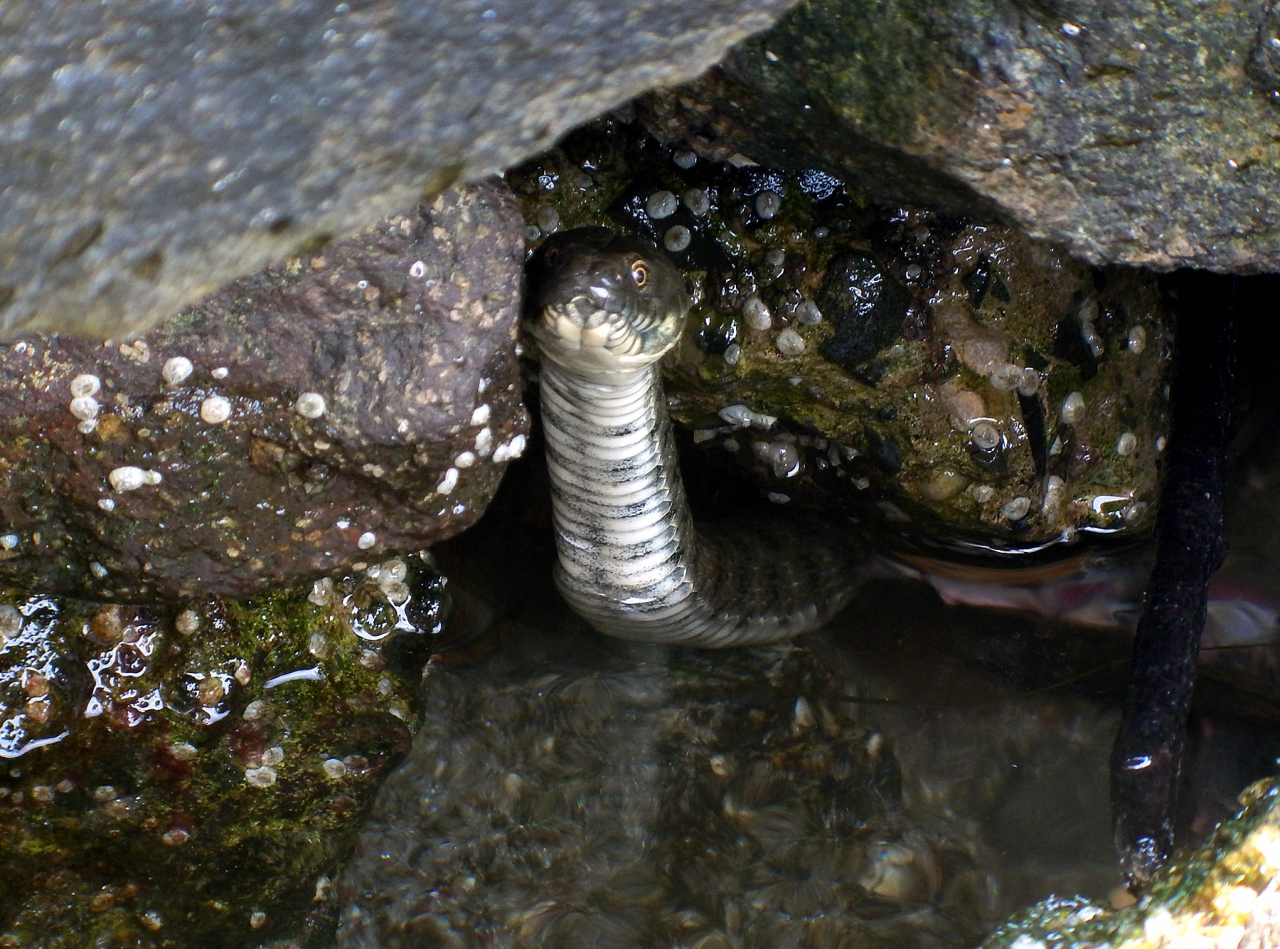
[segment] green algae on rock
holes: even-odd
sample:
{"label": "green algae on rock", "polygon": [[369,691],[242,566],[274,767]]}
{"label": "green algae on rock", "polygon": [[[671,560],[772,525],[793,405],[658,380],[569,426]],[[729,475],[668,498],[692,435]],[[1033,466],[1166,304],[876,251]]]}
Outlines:
{"label": "green algae on rock", "polygon": [[571,135],[560,147],[506,175],[522,204],[530,242],[547,230],[599,224],[636,231],[664,246],[690,279],[694,300],[685,340],[665,374],[671,411],[706,452],[727,452],[753,467],[759,485],[774,501],[804,500],[870,510],[889,525],[912,521],[911,534],[957,539],[984,548],[1023,550],[1074,538],[1081,531],[1128,536],[1148,530],[1158,489],[1158,458],[1164,443],[1171,329],[1153,278],[1127,269],[1093,269],[994,221],[914,207],[889,205],[821,171],[787,172],[756,165],[744,156],[666,147],[616,116]]}
{"label": "green algae on rock", "polygon": [[309,595],[277,593],[243,601],[203,599],[172,608],[101,605],[35,596],[8,596],[0,607],[0,754],[6,765],[0,792],[0,946],[78,949],[98,945],[251,947],[288,936],[297,945],[323,945],[334,915],[330,887],[379,782],[406,751],[420,716],[419,671],[441,622],[442,588],[439,577],[415,556],[377,564],[364,574],[318,585]]}
{"label": "green algae on rock", "polygon": [[233,284],[139,340],[96,343],[59,336],[30,336],[0,349],[0,579],[12,587],[129,602],[203,595],[243,596],[268,591],[427,546],[475,523],[494,492],[508,461],[522,452],[528,427],[514,350],[523,277],[521,225],[508,191],[497,181],[449,191],[352,239],[336,242]]}
{"label": "green algae on rock", "polygon": [[1120,910],[1078,898],[1052,898],[1029,909],[1000,928],[983,943],[984,949],[1040,949],[1047,946],[1076,947],[1125,947],[1131,949],[1184,946],[1236,949],[1273,945],[1280,927],[1280,789],[1274,779],[1257,783],[1241,795],[1242,811],[1235,817],[1222,823],[1202,848],[1176,856],[1153,880],[1149,894],[1135,905]]}

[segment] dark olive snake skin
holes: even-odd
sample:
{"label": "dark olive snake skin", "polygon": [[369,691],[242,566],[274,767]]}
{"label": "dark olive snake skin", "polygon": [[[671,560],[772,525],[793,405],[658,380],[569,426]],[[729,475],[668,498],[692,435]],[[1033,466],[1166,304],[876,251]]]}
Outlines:
{"label": "dark olive snake skin", "polygon": [[792,519],[760,518],[695,527],[686,499],[661,382],[659,359],[678,342],[690,304],[682,275],[653,245],[635,238],[617,237],[604,228],[584,228],[556,235],[546,241],[533,262],[529,328],[541,352],[541,399],[558,555],[556,585],[571,607],[602,633],[627,639],[710,647],[768,643],[821,627],[847,602],[858,584],[864,559],[852,536],[832,523],[799,528]]}

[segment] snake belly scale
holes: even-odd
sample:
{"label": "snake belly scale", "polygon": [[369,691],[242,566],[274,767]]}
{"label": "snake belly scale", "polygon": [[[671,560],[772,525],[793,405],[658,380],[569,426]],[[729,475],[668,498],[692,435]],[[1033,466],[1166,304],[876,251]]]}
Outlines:
{"label": "snake belly scale", "polygon": [[816,629],[843,607],[859,584],[865,559],[853,536],[829,523],[800,525],[771,516],[695,525],[685,496],[658,363],[679,340],[690,304],[682,274],[652,244],[636,238],[616,236],[605,228],[583,228],[552,236],[542,245],[532,264],[528,327],[541,353],[540,390],[558,558],[555,583],[571,607],[601,632],[626,639],[710,647],[768,643]]}

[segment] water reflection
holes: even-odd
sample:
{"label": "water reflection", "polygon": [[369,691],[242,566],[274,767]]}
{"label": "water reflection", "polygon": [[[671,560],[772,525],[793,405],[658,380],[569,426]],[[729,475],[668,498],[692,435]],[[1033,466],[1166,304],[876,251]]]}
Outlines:
{"label": "water reflection", "polygon": [[[487,644],[440,657],[426,676],[426,721],[403,768],[387,782],[341,884],[340,946],[736,946],[972,945],[1008,913],[1053,893],[1118,899],[1119,876],[1110,837],[1107,764],[1126,672],[1127,637],[1114,630],[1072,628],[1028,615],[948,606],[922,583],[872,582],[842,616],[821,634],[775,648],[706,653],[616,642],[597,636],[563,608],[550,590],[548,539],[537,528],[537,484],[492,521],[452,555],[453,593],[465,615],[514,617],[492,627]],[[1280,755],[1273,651],[1226,652],[1215,655],[1195,709],[1179,826],[1186,841],[1232,812],[1236,793]],[[1257,591],[1275,588],[1270,558],[1236,558],[1233,603],[1255,603],[1254,633],[1275,619]]]}

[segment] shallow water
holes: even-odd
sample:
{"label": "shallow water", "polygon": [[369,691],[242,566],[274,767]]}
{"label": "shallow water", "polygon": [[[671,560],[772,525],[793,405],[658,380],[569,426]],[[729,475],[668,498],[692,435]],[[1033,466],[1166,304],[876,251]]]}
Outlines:
{"label": "shallow water", "polygon": [[[426,677],[427,719],[404,766],[387,782],[342,881],[341,946],[949,946],[971,946],[1011,911],[1054,893],[1106,898],[1120,886],[1110,839],[1107,766],[1125,675],[1126,637],[1113,631],[1081,631],[1015,615],[945,606],[919,582],[875,581],[828,629],[794,643],[765,649],[702,652],[620,643],[595,635],[549,595],[550,544],[540,530],[506,521],[505,535],[477,535],[460,554],[459,586],[501,591],[499,610],[512,618],[490,636],[491,654],[477,661],[434,664]],[[1204,686],[1195,710],[1179,825],[1187,843],[1232,811],[1236,794],[1280,755],[1274,696],[1264,676],[1256,703],[1235,702],[1232,689]],[[1254,555],[1235,573],[1241,584],[1268,584],[1272,560]],[[482,550],[506,552],[486,564]]]}

